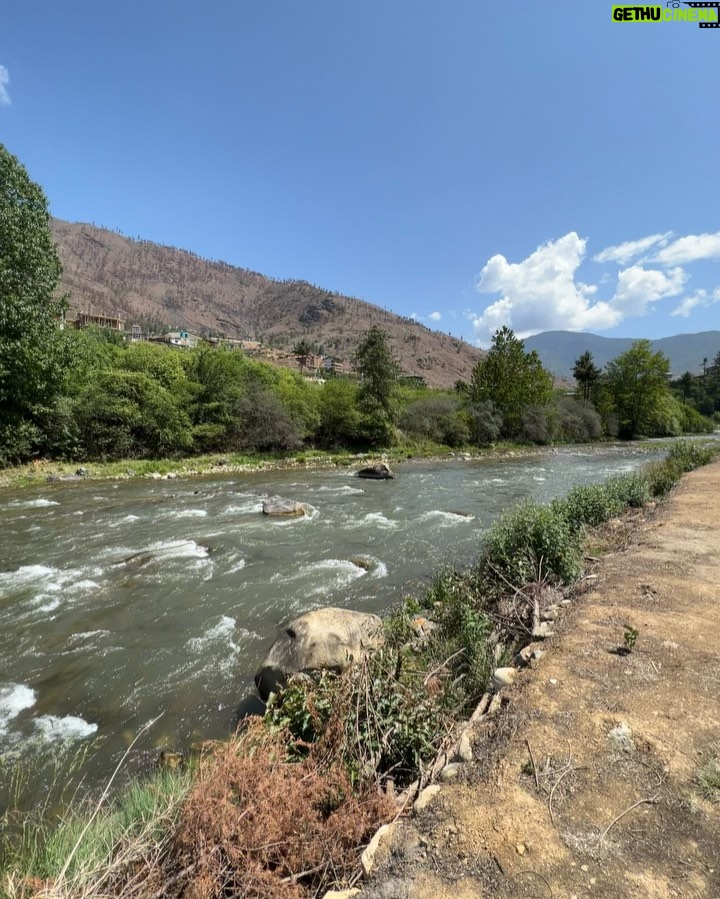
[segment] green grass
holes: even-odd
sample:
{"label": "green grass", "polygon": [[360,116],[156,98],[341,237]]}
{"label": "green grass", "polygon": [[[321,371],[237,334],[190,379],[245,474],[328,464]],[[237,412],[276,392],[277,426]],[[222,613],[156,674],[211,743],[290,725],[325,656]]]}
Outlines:
{"label": "green grass", "polygon": [[695,777],[695,781],[703,797],[713,802],[720,802],[720,750],[717,750],[709,756],[706,761],[698,771]]}

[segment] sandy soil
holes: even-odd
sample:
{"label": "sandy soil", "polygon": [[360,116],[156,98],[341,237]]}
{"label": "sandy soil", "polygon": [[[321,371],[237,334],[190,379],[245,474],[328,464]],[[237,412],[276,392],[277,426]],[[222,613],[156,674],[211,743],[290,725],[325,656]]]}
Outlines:
{"label": "sandy soil", "polygon": [[[587,566],[590,577],[577,586],[540,659],[519,674],[517,683],[504,691],[502,712],[473,733],[474,758],[457,783],[448,784],[424,813],[398,823],[391,847],[362,891],[362,899],[473,899],[477,897],[689,897],[720,899],[720,806],[702,798],[694,778],[711,752],[720,750],[720,462],[686,476],[670,498],[656,510],[611,523],[595,542],[603,557]],[[635,648],[627,655],[621,651],[626,622],[640,631]]]}

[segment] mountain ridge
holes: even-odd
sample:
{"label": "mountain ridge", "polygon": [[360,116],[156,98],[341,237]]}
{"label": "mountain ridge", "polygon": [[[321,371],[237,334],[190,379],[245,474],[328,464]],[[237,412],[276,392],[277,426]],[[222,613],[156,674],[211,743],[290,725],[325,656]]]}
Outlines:
{"label": "mountain ridge", "polygon": [[127,323],[156,321],[171,329],[185,328],[209,335],[258,338],[268,344],[289,346],[303,338],[339,359],[349,359],[365,332],[374,324],[384,329],[405,374],[423,376],[431,387],[451,387],[458,379],[469,380],[473,366],[484,354],[471,344],[365,301],[321,288],[304,281],[279,280],[223,262],[207,260],[191,252],[131,238],[89,223],[73,223],[52,218],[51,225],[63,266],[62,290],[69,293],[71,311],[89,310],[126,319]]}
{"label": "mountain ridge", "polygon": [[[524,342],[526,349],[537,351],[545,367],[559,377],[572,377],[572,371],[576,358],[587,350],[592,351],[596,366],[603,367],[610,361],[631,347],[637,338],[611,338],[584,332],[558,331],[548,331],[526,338]],[[651,340],[654,352],[661,351],[670,359],[672,375],[678,377],[686,371],[696,374],[702,373],[702,362],[705,357],[710,363],[720,350],[720,331],[704,331],[695,333],[679,334]]]}

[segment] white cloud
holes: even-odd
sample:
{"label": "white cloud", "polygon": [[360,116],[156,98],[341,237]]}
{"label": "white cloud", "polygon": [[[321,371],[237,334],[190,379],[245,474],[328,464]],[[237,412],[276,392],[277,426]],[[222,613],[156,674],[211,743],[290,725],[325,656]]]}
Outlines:
{"label": "white cloud", "polygon": [[681,264],[706,259],[713,259],[720,258],[720,231],[712,234],[690,235],[679,238],[663,248],[652,257],[652,261],[664,264]]}
{"label": "white cloud", "polygon": [[575,281],[575,274],[585,255],[586,242],[573,231],[558,240],[547,242],[520,263],[509,263],[505,257],[499,254],[492,257],[481,271],[477,284],[477,291],[502,294],[501,298],[489,306],[479,315],[472,312],[468,314],[480,344],[486,346],[495,330],[505,324],[512,327],[520,337],[546,330],[582,330],[588,328],[602,329],[612,327],[622,319],[620,311],[603,301],[591,303],[590,298],[596,291],[596,287]]}
{"label": "white cloud", "polygon": [[9,73],[6,67],[0,65],[0,105],[11,105],[11,100],[6,85],[9,84]]}
{"label": "white cloud", "polygon": [[626,264],[632,259],[657,246],[665,247],[674,233],[670,231],[662,234],[655,234],[638,240],[625,242],[615,246],[608,247],[593,257],[593,261],[600,263],[615,262],[621,264]]}
{"label": "white cloud", "polygon": [[679,316],[687,318],[695,307],[707,308],[715,303],[720,302],[720,288],[716,288],[710,295],[705,289],[699,289],[693,294],[682,301],[671,313],[672,316]]}
{"label": "white cloud", "polygon": [[434,311],[429,314],[428,318],[430,321],[437,322],[441,320],[442,316],[442,314],[438,311]]}
{"label": "white cloud", "polygon": [[643,315],[650,304],[660,299],[681,293],[688,276],[680,266],[676,267],[666,272],[645,269],[639,265],[635,265],[621,271],[618,276],[618,286],[610,305],[621,314],[622,318]]}

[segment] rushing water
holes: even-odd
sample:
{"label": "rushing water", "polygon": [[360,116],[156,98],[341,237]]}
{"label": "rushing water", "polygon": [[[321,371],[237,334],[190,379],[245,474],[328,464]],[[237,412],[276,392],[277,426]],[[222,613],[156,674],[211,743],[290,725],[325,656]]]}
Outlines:
{"label": "rushing water", "polygon": [[[164,713],[139,746],[148,758],[160,746],[184,747],[196,739],[224,736],[234,725],[237,706],[279,625],[298,613],[327,604],[381,612],[402,595],[421,587],[443,563],[465,563],[476,553],[483,532],[498,514],[527,496],[546,502],[578,483],[587,483],[636,468],[665,450],[660,446],[649,453],[632,447],[569,448],[525,458],[470,462],[410,463],[397,466],[395,481],[362,481],[346,470],[278,472],[206,477],[179,481],[71,482],[0,492],[0,756],[7,766],[21,761],[35,769],[36,784],[43,782],[42,766],[61,743],[93,744],[92,761],[84,764],[88,784],[106,776],[133,737],[148,720]],[[264,494],[309,503],[308,517],[285,520],[265,518],[260,511]],[[368,572],[350,561],[359,557],[370,563]]]}

